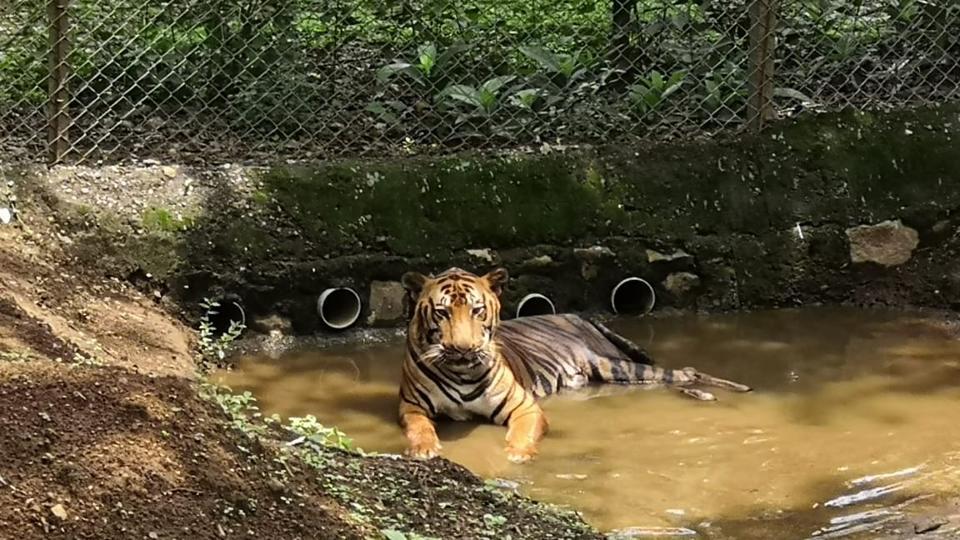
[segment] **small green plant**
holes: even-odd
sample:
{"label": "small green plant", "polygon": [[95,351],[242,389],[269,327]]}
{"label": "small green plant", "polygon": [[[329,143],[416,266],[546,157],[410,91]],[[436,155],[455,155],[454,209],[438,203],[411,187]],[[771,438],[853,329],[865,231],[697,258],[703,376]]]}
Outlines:
{"label": "small green plant", "polygon": [[386,82],[395,75],[404,74],[421,84],[426,84],[440,75],[440,70],[449,66],[454,57],[468,48],[462,44],[455,44],[439,52],[436,46],[431,42],[418,47],[416,60],[411,62],[398,61],[381,67],[377,72],[377,79],[381,82]]}
{"label": "small green plant", "polygon": [[255,421],[263,418],[255,398],[248,390],[239,394],[235,393],[228,387],[207,382],[203,382],[200,386],[200,394],[203,398],[217,403],[230,419],[232,427],[249,435],[257,435],[265,433],[265,426]]}
{"label": "small green plant", "polygon": [[704,109],[708,115],[722,115],[727,110],[735,112],[746,99],[746,92],[744,87],[742,70],[737,64],[730,62],[723,67],[707,73],[703,80],[705,94],[703,101]]}
{"label": "small green plant", "polygon": [[682,87],[687,75],[685,71],[676,71],[666,78],[659,71],[653,70],[648,76],[631,86],[629,92],[631,102],[644,113],[648,113],[658,109],[669,97]]}
{"label": "small green plant", "polygon": [[493,515],[488,513],[483,515],[483,519],[485,524],[489,527],[494,529],[498,529],[504,526],[507,522],[507,518],[503,516],[499,515]]}
{"label": "small green plant", "polygon": [[355,450],[353,440],[338,429],[334,427],[328,427],[318,422],[317,418],[312,415],[308,415],[304,417],[290,417],[287,426],[290,430],[305,437],[313,442],[325,446],[329,446],[351,451]]}
{"label": "small green plant", "polygon": [[533,60],[543,69],[552,74],[562,76],[564,84],[568,84],[573,81],[580,78],[586,73],[587,69],[581,61],[579,54],[575,54],[555,53],[545,48],[536,46],[521,46],[519,49],[521,53]]}
{"label": "small green plant", "polygon": [[171,233],[180,232],[190,227],[190,219],[182,218],[173,215],[169,210],[162,208],[152,207],[144,211],[142,218],[142,222],[145,229],[149,231]]}
{"label": "small green plant", "polygon": [[511,103],[524,109],[531,110],[540,98],[545,95],[545,91],[539,88],[531,88],[517,91],[510,98]]}
{"label": "small green plant", "polygon": [[199,324],[199,344],[202,360],[216,362],[222,361],[227,355],[231,346],[240,336],[245,328],[244,322],[231,320],[227,331],[220,335],[216,336],[216,330],[210,318],[220,313],[216,310],[221,306],[218,302],[205,298],[200,304],[204,311]]}
{"label": "small green plant", "polygon": [[416,533],[406,533],[393,529],[383,529],[381,532],[386,540],[440,540],[434,537],[423,536]]}
{"label": "small green plant", "polygon": [[437,101],[455,102],[465,104],[473,107],[473,112],[488,115],[492,114],[499,104],[503,87],[516,78],[512,76],[501,76],[489,79],[478,87],[464,84],[456,84],[447,87],[436,96]]}
{"label": "small green plant", "polygon": [[31,361],[34,357],[31,353],[23,351],[2,351],[0,354],[0,361],[15,363],[23,363]]}

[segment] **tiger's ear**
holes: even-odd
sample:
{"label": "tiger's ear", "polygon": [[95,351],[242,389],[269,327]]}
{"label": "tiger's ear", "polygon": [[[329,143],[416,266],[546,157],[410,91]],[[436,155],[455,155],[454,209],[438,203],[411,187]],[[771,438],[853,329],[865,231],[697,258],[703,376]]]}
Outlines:
{"label": "tiger's ear", "polygon": [[414,299],[419,296],[427,279],[427,277],[420,273],[412,271],[402,274],[401,283],[403,286]]}
{"label": "tiger's ear", "polygon": [[502,292],[509,278],[508,272],[504,267],[499,267],[482,276],[487,282],[492,292],[499,296]]}

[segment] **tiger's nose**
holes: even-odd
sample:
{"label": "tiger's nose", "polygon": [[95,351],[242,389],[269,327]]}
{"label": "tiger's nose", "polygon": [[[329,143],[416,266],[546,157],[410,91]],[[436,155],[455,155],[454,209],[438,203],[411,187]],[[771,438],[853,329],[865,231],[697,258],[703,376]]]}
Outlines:
{"label": "tiger's nose", "polygon": [[450,359],[457,360],[469,360],[475,358],[476,352],[471,348],[466,348],[451,346],[446,348],[445,353]]}

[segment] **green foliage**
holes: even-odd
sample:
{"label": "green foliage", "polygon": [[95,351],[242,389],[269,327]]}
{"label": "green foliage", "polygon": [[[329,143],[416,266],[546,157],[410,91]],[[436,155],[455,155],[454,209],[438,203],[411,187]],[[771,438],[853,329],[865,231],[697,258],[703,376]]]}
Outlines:
{"label": "green foliage", "polygon": [[507,518],[499,515],[483,514],[484,523],[489,527],[495,529],[499,529],[503,527],[507,522]]}
{"label": "green foliage", "polygon": [[262,435],[265,431],[265,425],[260,421],[264,418],[256,404],[256,400],[249,391],[237,394],[227,387],[205,382],[200,384],[200,395],[204,398],[218,404],[231,420],[231,426],[251,436]]}
{"label": "green foliage", "polygon": [[492,114],[501,101],[502,88],[516,77],[510,76],[490,78],[478,87],[462,84],[458,84],[449,86],[437,95],[437,100],[455,106],[455,102],[468,105],[472,112],[487,115]]}
{"label": "green foliage", "polygon": [[[394,140],[412,150],[421,142],[477,136],[512,142],[521,134],[543,140],[566,136],[649,129],[667,113],[698,126],[705,120],[743,115],[749,1],[707,2],[684,0],[637,0],[616,20],[608,0],[418,0],[414,2],[351,0],[333,4],[308,0],[277,2],[203,0],[189,4],[135,0],[76,0],[71,3],[71,104],[96,119],[104,107],[115,112],[102,122],[144,122],[144,116],[166,117],[169,111],[207,114],[217,130],[225,127],[250,136],[347,141],[352,136]],[[957,27],[938,28],[955,8],[921,0],[799,0],[782,7],[777,28],[779,85],[811,95],[811,79],[847,72],[854,81],[884,71],[875,64],[895,50],[906,60],[949,49],[944,37],[957,34]],[[32,110],[45,102],[47,38],[43,3],[15,0],[0,25],[0,112],[12,103]],[[180,225],[159,214],[144,218],[163,230]]]}
{"label": "green foliage", "polygon": [[395,74],[405,74],[417,82],[424,85],[436,80],[441,73],[452,65],[457,55],[465,51],[467,47],[462,44],[454,44],[445,48],[439,55],[436,45],[431,42],[418,47],[416,61],[412,63],[408,62],[395,62],[381,67],[377,73],[377,79],[384,84]]}
{"label": "green foliage", "polygon": [[632,102],[643,113],[649,113],[656,110],[673,94],[681,88],[685,81],[687,74],[683,71],[678,71],[671,74],[669,78],[665,78],[659,71],[652,70],[647,77],[641,78],[639,82],[633,85],[630,90],[630,98]]}
{"label": "green foliage", "polygon": [[583,76],[586,72],[586,67],[581,63],[579,54],[575,54],[555,53],[545,48],[533,46],[521,46],[519,49],[523,54],[537,62],[540,67],[552,74],[560,75],[567,84]]}
{"label": "green foliage", "polygon": [[[362,450],[355,447],[353,441],[337,428],[324,426],[312,415],[301,417],[290,417],[285,425],[277,415],[264,416],[251,392],[236,393],[228,387],[203,381],[200,386],[200,397],[217,403],[230,419],[233,427],[251,436],[265,435],[268,426],[277,425],[291,432],[302,436],[307,440],[323,447],[332,447],[347,451],[362,453]],[[315,455],[308,447],[308,453]]]}
{"label": "green foliage", "polygon": [[350,451],[357,450],[354,446],[353,440],[335,427],[328,427],[318,422],[316,418],[312,415],[308,415],[304,417],[290,417],[288,420],[288,429],[307,438],[310,441],[326,446],[334,447]]}
{"label": "green foliage", "polygon": [[419,534],[410,532],[411,533],[406,533],[393,529],[383,529],[381,532],[386,540],[440,540],[433,537],[423,536]]}
{"label": "green foliage", "polygon": [[162,208],[152,207],[144,211],[142,221],[145,229],[149,231],[171,233],[181,232],[190,226],[190,220],[176,217],[169,210]]}
{"label": "green foliage", "polygon": [[717,69],[709,71],[703,79],[704,91],[704,99],[703,104],[705,112],[722,115],[728,112],[737,112],[745,102],[747,95],[742,68],[734,63],[729,62]]}
{"label": "green foliage", "polygon": [[221,307],[218,302],[205,298],[199,306],[205,310],[199,322],[199,345],[202,361],[216,364],[225,359],[232,345],[239,337],[245,328],[244,322],[231,320],[227,331],[218,335],[210,318],[218,314],[217,308]]}

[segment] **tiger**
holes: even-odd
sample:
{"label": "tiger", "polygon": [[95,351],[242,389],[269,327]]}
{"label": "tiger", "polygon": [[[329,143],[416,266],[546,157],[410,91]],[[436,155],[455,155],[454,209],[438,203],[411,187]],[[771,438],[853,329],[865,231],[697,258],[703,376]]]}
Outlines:
{"label": "tiger", "polygon": [[500,298],[510,275],[502,266],[480,276],[454,266],[432,277],[411,270],[401,277],[410,309],[399,396],[399,422],[407,442],[406,455],[424,460],[438,456],[442,448],[435,429],[435,420],[444,417],[458,421],[480,418],[507,428],[505,456],[513,463],[526,463],[538,453],[538,446],[550,427],[540,404],[541,399],[564,390],[581,388],[591,383],[663,385],[700,400],[716,400],[714,394],[691,387],[696,384],[710,385],[740,392],[751,392],[751,387],[709,375],[692,368],[669,369],[658,366],[642,348],[597,321],[572,314],[539,315],[500,321]]}

